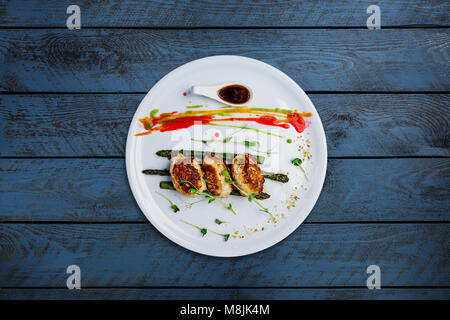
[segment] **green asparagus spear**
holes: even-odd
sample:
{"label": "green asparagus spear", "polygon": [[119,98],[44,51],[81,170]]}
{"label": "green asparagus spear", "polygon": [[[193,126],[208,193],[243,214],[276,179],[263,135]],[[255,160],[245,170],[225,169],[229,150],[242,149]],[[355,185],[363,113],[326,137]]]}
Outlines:
{"label": "green asparagus spear", "polygon": [[150,175],[171,176],[170,175],[170,171],[167,169],[146,169],[142,171],[143,174]]}
{"label": "green asparagus spear", "polygon": [[286,183],[289,182],[289,177],[285,174],[277,173],[263,172],[264,177],[271,180],[277,181],[282,183]]}
{"label": "green asparagus spear", "polygon": [[[214,154],[219,157],[221,157],[225,160],[231,161],[237,154],[231,153],[221,153],[204,151],[184,150],[160,150],[156,152],[156,156],[157,155],[161,157],[165,157],[170,159],[172,156],[181,153],[186,156],[201,158],[202,158],[206,155],[210,154]],[[264,156],[256,155],[252,155],[256,160],[258,164],[260,164],[264,163],[265,158]]]}
{"label": "green asparagus spear", "polygon": [[[171,190],[175,190],[175,189],[172,182],[170,181],[160,181],[160,188],[162,189]],[[263,192],[255,196],[256,199],[262,200],[270,198],[270,195],[266,193]],[[231,193],[232,195],[241,196],[238,190],[234,189]]]}
{"label": "green asparagus spear", "polygon": [[[275,173],[263,172],[265,178],[283,183],[287,183],[289,181],[289,177],[287,175],[283,174]],[[142,171],[145,175],[151,175],[170,176],[170,174],[169,170],[165,169],[147,169]]]}

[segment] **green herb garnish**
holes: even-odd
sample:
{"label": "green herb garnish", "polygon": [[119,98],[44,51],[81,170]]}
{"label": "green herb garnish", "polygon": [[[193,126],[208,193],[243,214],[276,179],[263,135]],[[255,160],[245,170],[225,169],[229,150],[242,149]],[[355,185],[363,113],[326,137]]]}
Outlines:
{"label": "green herb garnish", "polygon": [[[201,233],[203,238],[207,233],[208,231],[208,229],[201,227],[198,226],[186,221],[182,220],[181,220],[182,222],[187,224],[198,229]],[[223,237],[225,241],[228,241],[230,234],[223,234],[216,232],[212,230],[209,230],[213,233]]]}
{"label": "green herb garnish", "polygon": [[192,207],[194,204],[202,202],[207,200],[209,199],[204,198],[206,199],[202,199],[198,201],[193,202],[186,204],[186,208],[190,208],[188,209],[192,208]]}
{"label": "green herb garnish", "polygon": [[296,158],[291,161],[294,165],[299,167],[304,174],[307,181],[309,181],[308,175],[307,174],[303,167],[301,166],[302,164],[302,160],[298,158]]}
{"label": "green herb garnish", "polygon": [[296,166],[301,166],[302,162],[302,160],[298,158],[296,158],[292,160],[292,163]]}
{"label": "green herb garnish", "polygon": [[[268,213],[274,222],[276,221],[275,217],[271,214],[269,210],[263,206],[262,205],[260,202],[255,199],[255,198],[257,194],[256,193],[252,193],[252,194],[248,196],[248,201],[256,203],[261,209],[261,211]],[[228,170],[224,170],[223,169],[222,174],[225,178],[225,182],[229,184],[231,184],[235,187],[240,191],[242,191],[241,190],[232,179],[231,179],[229,175]]]}
{"label": "green herb garnish", "polygon": [[290,144],[292,143],[292,139],[287,139],[286,142]]}
{"label": "green herb garnish", "polygon": [[179,211],[180,211],[180,210],[177,205],[176,205],[168,198],[162,194],[156,191],[155,192],[164,198],[169,202],[171,206],[170,206],[175,213]]}
{"label": "green herb garnish", "polygon": [[211,203],[216,200],[222,204],[229,210],[232,211],[236,216],[236,212],[233,209],[230,202],[230,204],[227,204],[219,199],[218,200],[215,196],[208,193],[202,192],[197,189],[190,181],[186,180],[180,180],[179,183],[181,184],[186,182],[190,184],[193,187],[188,190],[189,194],[204,195],[207,200],[208,198],[208,203]]}
{"label": "green herb garnish", "polygon": [[225,241],[229,241],[228,240],[230,236],[230,234],[224,234],[218,233],[214,231],[211,230],[211,232],[218,235],[223,237]]}
{"label": "green herb garnish", "polygon": [[255,199],[256,193],[252,193],[252,194],[248,196],[248,201],[250,202],[254,202],[261,208],[261,212],[262,211],[269,214],[273,221],[276,222],[276,220],[275,218],[266,207],[262,206],[262,204],[258,201]]}
{"label": "green herb garnish", "polygon": [[215,219],[215,223],[219,225],[223,223],[230,223],[227,221],[223,221],[217,218]]}
{"label": "green herb garnish", "polygon": [[203,238],[206,235],[208,230],[205,228],[203,228],[188,222],[183,220],[180,220],[183,222],[196,228],[201,232]]}

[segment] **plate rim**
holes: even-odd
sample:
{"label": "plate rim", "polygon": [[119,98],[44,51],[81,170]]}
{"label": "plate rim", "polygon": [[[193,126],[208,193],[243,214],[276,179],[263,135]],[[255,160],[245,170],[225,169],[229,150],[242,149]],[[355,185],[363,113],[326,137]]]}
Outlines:
{"label": "plate rim", "polygon": [[[161,233],[167,238],[176,244],[191,251],[209,256],[226,258],[227,257],[237,257],[250,255],[267,249],[275,245],[289,237],[306,219],[313,209],[322,192],[327,170],[328,154],[326,136],[322,121],[317,110],[307,94],[304,91],[294,80],[285,73],[277,68],[265,62],[256,59],[238,55],[213,55],[190,61],[177,67],[169,72],[154,84],[141,101],[136,109],[130,124],[127,136],[125,158],[126,169],[128,182],[134,198],[141,211],[150,223]],[[291,83],[309,102],[313,108],[318,119],[319,128],[323,143],[322,148],[324,151],[322,162],[324,166],[322,174],[318,179],[320,186],[317,193],[313,197],[313,201],[310,201],[307,208],[307,214],[304,215],[303,219],[299,219],[287,227],[284,232],[274,236],[271,240],[261,246],[255,246],[250,250],[244,251],[240,251],[236,254],[220,254],[219,252],[208,249],[203,249],[189,243],[181,243],[161,224],[149,214],[147,214],[147,209],[143,204],[137,195],[136,183],[132,183],[131,172],[133,166],[131,163],[132,141],[134,137],[134,128],[133,124],[138,120],[138,112],[143,104],[148,100],[152,93],[156,91],[168,77],[174,73],[193,65],[207,61],[215,60],[219,61],[223,59],[241,59],[262,65],[277,73]]]}

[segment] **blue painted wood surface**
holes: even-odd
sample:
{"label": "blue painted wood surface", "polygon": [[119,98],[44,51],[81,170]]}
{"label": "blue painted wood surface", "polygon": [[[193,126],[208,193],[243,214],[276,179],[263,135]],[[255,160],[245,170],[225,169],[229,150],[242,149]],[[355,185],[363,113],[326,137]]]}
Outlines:
{"label": "blue painted wood surface", "polygon": [[28,30],[0,30],[0,91],[91,92],[146,92],[163,76],[175,68],[192,60],[212,55],[230,54],[247,56],[264,61],[280,69],[293,78],[305,91],[441,91],[450,89],[448,74],[448,41],[450,33],[447,29],[388,29],[384,30],[326,29],[222,30],[143,30],[116,29],[98,30],[82,29],[78,31],[46,29]]}
{"label": "blue painted wood surface", "polygon": [[[0,1],[0,266],[0,299],[32,298],[145,299],[450,299],[449,246],[450,157],[449,138],[449,3],[437,0],[387,1],[380,3],[382,30],[371,31],[364,28],[368,14],[364,11],[373,2],[364,0],[335,2],[301,1],[165,1],[112,0],[97,2],[80,0],[83,29],[76,31],[65,30],[67,3],[59,1],[13,1]],[[124,168],[124,149],[127,130],[135,109],[146,92],[163,76],[177,66],[194,59],[216,54],[236,54],[260,59],[281,69],[307,90],[321,116],[326,130],[330,158],[324,188],[317,204],[304,224],[280,244],[254,255],[226,260],[198,255],[173,244],[150,225],[139,210],[130,192]],[[83,271],[81,291],[65,290],[66,266],[79,263]],[[369,290],[365,287],[366,267],[377,263],[382,269],[382,290]]]}
{"label": "blue painted wood surface", "polygon": [[[273,1],[269,0],[231,0],[223,1],[199,0],[187,1],[165,0],[148,1],[132,0],[125,1],[117,0],[97,1],[79,0],[75,3],[82,9],[82,27],[205,27],[268,26],[273,27],[288,26],[302,27],[335,26],[347,27],[352,26],[366,26],[367,17],[366,8],[374,4],[380,5],[382,9],[382,26],[429,25],[450,25],[448,14],[450,7],[448,2],[435,0],[410,0],[406,2],[401,0],[384,1],[381,3],[365,0],[322,1],[308,0]],[[65,14],[69,2],[54,0],[40,1],[36,0],[2,0],[0,4],[0,26],[65,27]]]}
{"label": "blue painted wood surface", "polygon": [[348,224],[305,224],[281,242],[271,248],[248,256],[226,259],[201,255],[187,250],[170,241],[148,224],[6,224],[0,225],[3,247],[0,266],[1,284],[6,287],[65,287],[67,276],[64,270],[71,264],[79,265],[83,273],[83,286],[88,287],[190,286],[201,287],[207,286],[220,287],[290,287],[365,286],[367,278],[366,268],[375,263],[381,267],[383,285],[387,287],[430,286],[450,286],[450,276],[448,272],[450,242],[450,230],[447,224],[422,223],[396,224],[366,224],[362,223]]}

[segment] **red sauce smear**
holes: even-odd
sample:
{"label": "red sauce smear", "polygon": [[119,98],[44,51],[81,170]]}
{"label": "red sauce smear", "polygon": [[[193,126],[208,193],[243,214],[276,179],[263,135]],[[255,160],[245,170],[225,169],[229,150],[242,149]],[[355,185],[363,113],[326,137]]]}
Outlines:
{"label": "red sauce smear", "polygon": [[287,116],[290,124],[294,127],[296,131],[300,133],[304,131],[307,127],[306,122],[303,117],[299,114],[298,113],[294,113],[292,114]]}
{"label": "red sauce smear", "polygon": [[[312,113],[298,113],[295,109],[294,111],[288,110],[256,108],[240,107],[234,107],[236,108],[213,110],[190,111],[182,113],[175,112],[167,113],[163,113],[157,116],[141,118],[139,120],[147,131],[135,135],[137,136],[146,135],[156,131],[165,132],[188,128],[194,125],[204,124],[208,124],[216,122],[232,122],[230,121],[254,122],[259,124],[287,129],[291,126],[299,133],[303,132],[308,127],[304,117],[311,117]],[[234,113],[248,113],[255,116],[239,117],[226,117],[226,115],[230,115]]]}

